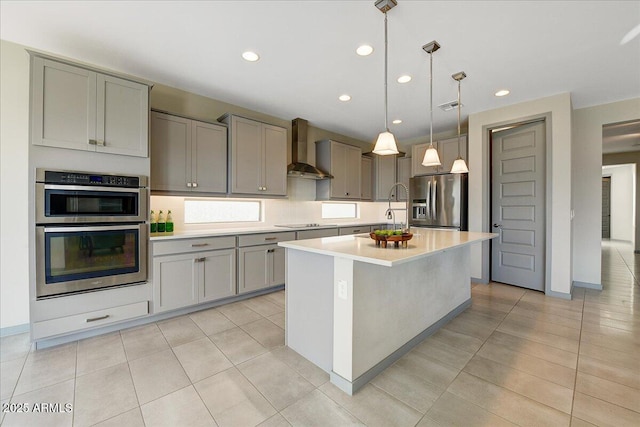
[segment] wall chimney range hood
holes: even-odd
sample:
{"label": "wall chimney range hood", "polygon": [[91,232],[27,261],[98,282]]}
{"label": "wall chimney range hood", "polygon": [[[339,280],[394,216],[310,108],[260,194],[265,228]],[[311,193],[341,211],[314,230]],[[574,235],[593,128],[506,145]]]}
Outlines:
{"label": "wall chimney range hood", "polygon": [[288,176],[315,180],[328,179],[333,178],[333,176],[307,163],[307,140],[308,120],[297,118],[292,121],[292,163],[288,167]]}

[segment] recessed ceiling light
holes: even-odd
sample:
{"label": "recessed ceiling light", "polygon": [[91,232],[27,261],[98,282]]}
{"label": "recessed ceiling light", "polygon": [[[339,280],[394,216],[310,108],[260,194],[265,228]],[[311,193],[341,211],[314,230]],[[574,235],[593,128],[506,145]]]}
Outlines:
{"label": "recessed ceiling light", "polygon": [[500,90],[495,93],[495,96],[500,97],[508,95],[510,92],[509,90],[503,89],[504,90]]}
{"label": "recessed ceiling light", "polygon": [[402,120],[400,119],[396,119],[391,122],[394,124],[401,124],[402,122]]}
{"label": "recessed ceiling light", "polygon": [[350,101],[352,97],[346,94],[342,94],[344,95],[340,95],[338,99],[343,102]]}
{"label": "recessed ceiling light", "polygon": [[356,49],[356,53],[361,56],[366,56],[370,55],[373,51],[373,47],[369,45],[361,45]]}
{"label": "recessed ceiling light", "polygon": [[255,62],[259,60],[260,58],[258,54],[254,52],[250,51],[245,51],[247,52],[243,52],[242,55],[243,59],[244,59],[250,62]]}
{"label": "recessed ceiling light", "polygon": [[408,75],[403,75],[399,77],[398,76],[397,82],[400,83],[406,83],[410,81],[411,81],[412,77]]}

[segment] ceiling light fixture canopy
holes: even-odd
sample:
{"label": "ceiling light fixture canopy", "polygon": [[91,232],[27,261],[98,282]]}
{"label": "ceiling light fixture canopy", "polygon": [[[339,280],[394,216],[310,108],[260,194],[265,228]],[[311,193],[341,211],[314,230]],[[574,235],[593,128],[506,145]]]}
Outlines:
{"label": "ceiling light fixture canopy", "polygon": [[457,129],[458,137],[458,157],[454,162],[452,166],[451,173],[465,173],[469,172],[466,162],[462,159],[460,155],[461,133],[461,121],[460,117],[461,103],[461,97],[460,92],[461,82],[466,76],[465,72],[461,71],[452,75],[452,78],[458,82],[458,125]]}
{"label": "ceiling light fixture canopy", "polygon": [[433,145],[433,73],[433,58],[432,54],[441,47],[436,40],[426,44],[422,47],[424,51],[428,53],[430,58],[430,72],[429,76],[430,88],[430,144],[424,155],[422,162],[422,166],[437,166],[441,165],[438,152]]}
{"label": "ceiling light fixture canopy", "polygon": [[388,50],[387,12],[397,5],[397,0],[377,0],[375,5],[384,15],[384,26],[385,30],[384,35],[385,43],[384,48],[385,52],[384,61],[384,70],[385,108],[385,130],[379,134],[372,152],[379,155],[393,155],[399,153],[394,135],[389,131],[388,122],[388,92],[387,88]]}

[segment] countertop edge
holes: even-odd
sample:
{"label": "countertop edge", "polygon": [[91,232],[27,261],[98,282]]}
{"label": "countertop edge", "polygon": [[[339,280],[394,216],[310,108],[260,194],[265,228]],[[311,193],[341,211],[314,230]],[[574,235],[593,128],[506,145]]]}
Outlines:
{"label": "countertop edge", "polygon": [[351,227],[376,225],[381,224],[385,224],[385,222],[363,222],[359,223],[348,223],[316,227],[297,227],[293,228],[276,226],[270,226],[251,228],[223,229],[217,230],[197,230],[186,232],[162,233],[155,233],[151,234],[149,239],[151,242],[158,241],[164,241],[180,239],[218,237],[236,235],[259,234],[279,232],[291,232],[309,230],[318,230]]}
{"label": "countertop edge", "polygon": [[[448,250],[477,243],[495,238],[499,235],[492,233],[482,233],[486,236],[477,237],[472,240],[449,245],[444,247],[432,250],[426,250],[421,253],[410,255],[405,258],[394,260],[387,260],[360,255],[341,252],[328,249],[316,248],[302,245],[297,241],[278,242],[278,245],[285,248],[341,258],[349,259],[366,263],[392,267],[442,253]],[[380,249],[383,250],[397,250],[394,248]],[[308,242],[315,239],[300,241],[301,242]]]}

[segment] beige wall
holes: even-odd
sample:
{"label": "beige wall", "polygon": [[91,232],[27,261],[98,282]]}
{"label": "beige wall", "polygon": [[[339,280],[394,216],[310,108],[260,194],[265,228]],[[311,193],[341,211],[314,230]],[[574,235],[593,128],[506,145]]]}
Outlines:
{"label": "beige wall", "polygon": [[[603,161],[602,150],[602,125],[631,120],[640,118],[640,98],[628,100],[575,110],[573,116],[573,136],[574,142],[572,154],[572,162],[580,167],[574,167],[572,171],[572,179],[574,183],[572,191],[573,203],[575,214],[573,225],[575,231],[573,241],[573,275],[576,282],[595,284],[601,284],[601,209],[602,203],[601,178]],[[636,226],[636,250],[639,250],[640,240],[638,234],[640,230]]]}
{"label": "beige wall", "polygon": [[0,41],[0,224],[0,328],[6,328],[29,323],[29,239],[28,224],[29,210],[32,205],[28,199],[28,162],[29,140],[28,128],[29,118],[29,57],[23,47],[6,41]]}
{"label": "beige wall", "polygon": [[[469,227],[471,231],[489,231],[489,210],[490,204],[489,189],[490,175],[489,152],[489,129],[504,125],[542,117],[547,117],[548,134],[547,149],[547,211],[546,223],[547,231],[547,280],[546,293],[569,298],[572,283],[571,260],[571,177],[572,111],[570,93],[565,93],[549,97],[470,115],[469,123]],[[489,279],[489,244],[472,246],[472,258],[471,273],[472,277],[485,280]]]}

